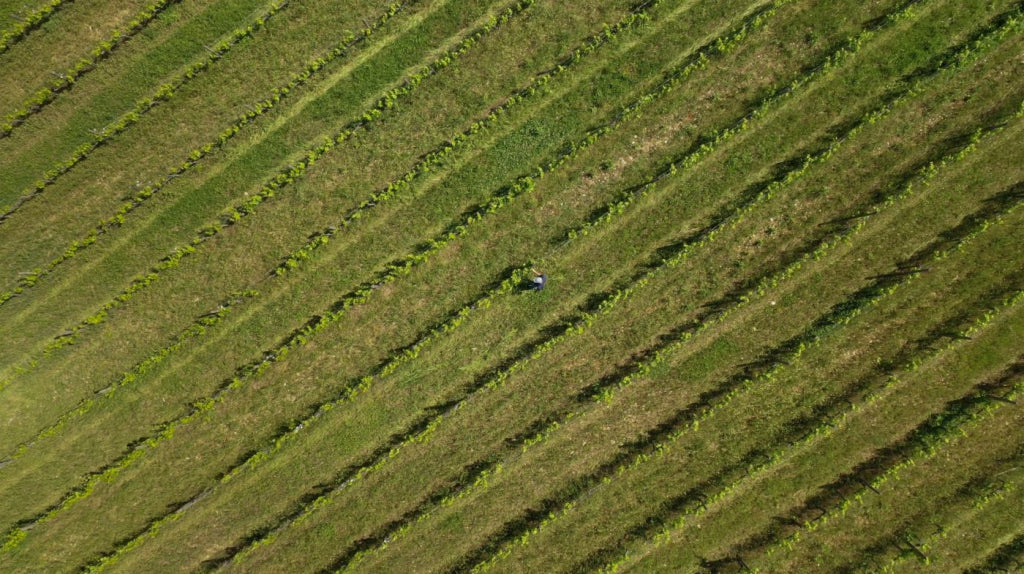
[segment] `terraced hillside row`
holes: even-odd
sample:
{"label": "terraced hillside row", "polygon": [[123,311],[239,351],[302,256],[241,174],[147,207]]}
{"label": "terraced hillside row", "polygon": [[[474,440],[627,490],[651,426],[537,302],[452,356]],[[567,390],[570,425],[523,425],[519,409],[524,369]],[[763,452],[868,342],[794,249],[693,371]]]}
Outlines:
{"label": "terraced hillside row", "polygon": [[1024,569],[1024,144],[1024,2],[1017,0],[400,0],[46,1],[0,7],[0,527],[0,572],[987,572]]}

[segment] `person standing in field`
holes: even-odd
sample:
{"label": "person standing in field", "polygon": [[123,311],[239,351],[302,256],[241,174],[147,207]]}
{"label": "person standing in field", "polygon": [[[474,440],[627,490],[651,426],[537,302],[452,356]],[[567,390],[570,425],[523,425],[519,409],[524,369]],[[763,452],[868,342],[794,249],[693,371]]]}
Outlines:
{"label": "person standing in field", "polygon": [[532,270],[534,276],[532,282],[531,289],[538,291],[543,289],[547,279],[545,274],[540,273],[535,270]]}

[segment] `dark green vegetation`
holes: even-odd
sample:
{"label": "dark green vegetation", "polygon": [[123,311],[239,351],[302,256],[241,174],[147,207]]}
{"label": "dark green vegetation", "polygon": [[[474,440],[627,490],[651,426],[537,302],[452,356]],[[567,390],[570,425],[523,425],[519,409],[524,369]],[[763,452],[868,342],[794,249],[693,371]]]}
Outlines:
{"label": "dark green vegetation", "polygon": [[[635,572],[1010,571],[1024,566],[1024,343],[1024,2],[1006,0],[646,0],[440,0],[65,2],[0,7],[0,115],[0,456],[0,572],[122,571]],[[527,291],[532,268],[550,277],[544,291]]]}

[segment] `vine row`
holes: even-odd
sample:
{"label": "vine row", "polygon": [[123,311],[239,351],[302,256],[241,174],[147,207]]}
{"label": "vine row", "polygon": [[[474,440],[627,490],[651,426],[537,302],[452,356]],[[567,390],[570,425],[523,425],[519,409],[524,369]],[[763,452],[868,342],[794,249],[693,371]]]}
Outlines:
{"label": "vine row", "polygon": [[1010,568],[1019,569],[1024,567],[1024,533],[1020,533],[1008,542],[1002,545],[994,552],[984,559],[982,563],[966,570],[964,574],[988,574],[994,572],[1011,572]]}
{"label": "vine row", "polygon": [[19,23],[12,28],[4,31],[0,36],[0,55],[11,47],[11,46],[25,38],[29,33],[43,25],[56,13],[75,0],[49,0],[44,6],[28,14],[20,19]]}
{"label": "vine row", "polygon": [[[409,273],[413,267],[425,261],[449,243],[466,234],[471,226],[487,214],[496,212],[522,194],[533,190],[535,185],[533,176],[521,176],[515,183],[500,190],[491,199],[470,210],[460,221],[449,226],[447,230],[435,239],[427,242],[428,247],[388,264],[374,279],[367,282],[338,301],[325,314],[313,316],[303,327],[296,330],[273,350],[264,352],[263,356],[237,369],[235,376],[223,383],[213,395],[196,401],[189,413],[176,420],[163,423],[158,434],[144,440],[145,445],[151,448],[173,435],[174,429],[190,422],[201,413],[211,410],[229,391],[239,387],[248,379],[264,372],[270,365],[283,359],[292,350],[306,344],[311,336],[335,322],[351,307],[365,302],[377,288]],[[592,132],[588,137],[536,169],[537,177],[541,177],[577,155],[597,140]],[[519,270],[503,283],[506,290],[522,280],[523,272]],[[623,119],[619,118],[615,122],[596,130],[603,135]],[[114,468],[121,469],[121,463],[111,463]],[[358,392],[361,388],[356,388],[351,392]],[[369,382],[365,376],[362,383]]]}
{"label": "vine row", "polygon": [[[0,548],[0,553],[14,549],[26,535],[29,528],[46,522],[90,494],[98,481],[109,481],[150,449],[172,436],[176,429],[189,423],[210,410],[231,390],[238,388],[249,378],[261,374],[273,363],[283,360],[291,350],[306,344],[309,336],[324,329],[339,318],[350,308],[365,301],[380,283],[371,283],[357,289],[333,305],[326,315],[313,318],[303,327],[295,331],[273,350],[265,352],[263,357],[238,368],[235,375],[221,385],[213,395],[195,401],[187,413],[176,419],[160,424],[155,434],[131,443],[119,459],[87,474],[79,484],[64,495],[59,501],[32,518],[23,520],[7,534],[4,546]],[[450,65],[455,57],[463,53],[485,35],[527,8],[535,0],[521,0],[463,40],[453,49],[391,93],[407,93],[424,78]],[[217,231],[238,219],[222,223],[212,234],[198,236],[188,247],[178,249],[144,279],[136,282],[98,314],[86,320],[79,328],[105,320],[107,311],[121,303],[154,279],[159,270],[175,267],[181,258],[195,251],[195,247]],[[273,195],[273,190],[292,181],[322,154],[334,147],[335,138],[325,142],[317,154],[310,151],[306,161],[281,173],[254,198],[253,207]],[[408,273],[413,266],[430,256],[417,252],[390,264],[380,274],[381,282],[387,282]],[[466,233],[468,225],[482,217],[482,213],[475,213],[464,224],[456,225],[445,235],[447,239],[433,243],[431,254],[453,239]],[[360,119],[354,128],[347,129],[335,137],[340,141],[347,139],[354,129],[359,129],[380,116],[385,95],[373,109],[372,119]],[[532,188],[532,178],[529,186],[524,184],[508,190],[507,195],[497,197],[487,205],[508,203],[519,192]],[[71,334],[48,346],[48,350],[65,346]],[[169,262],[170,267],[161,267]]]}
{"label": "vine row", "polygon": [[[382,539],[393,540],[398,533],[403,531],[410,525],[407,523],[400,523],[395,526],[395,531],[388,534],[383,534],[378,538]],[[390,448],[386,449],[388,457],[394,456],[396,449],[401,447],[405,443],[393,441],[389,443]],[[546,430],[539,433],[537,437],[526,441],[524,446],[528,446],[536,441],[548,431]],[[556,428],[565,421],[560,421],[556,420],[550,424],[550,428]],[[418,509],[415,514],[418,520],[424,513],[424,509]],[[371,550],[365,549],[358,553],[353,558],[358,559],[364,553]],[[876,120],[880,117],[875,112],[866,116]],[[445,414],[452,411],[457,407],[459,403],[451,405]],[[436,425],[439,419],[429,421],[429,424]],[[378,460],[370,459],[375,460],[375,464],[379,464],[384,461]],[[411,432],[407,437],[412,437]],[[425,420],[422,424],[428,424]]]}
{"label": "vine row", "polygon": [[[338,395],[326,402],[312,408],[297,422],[293,423],[271,438],[265,446],[247,455],[245,459],[222,475],[221,482],[229,481],[245,468],[249,468],[265,459],[278,450],[297,433],[334,408],[345,402],[352,400],[356,395],[368,389],[374,379],[384,377],[405,362],[418,356],[419,351],[433,339],[456,328],[475,309],[488,307],[495,297],[509,293],[522,285],[529,266],[513,270],[504,281],[473,302],[450,314],[448,318],[419,337],[416,342],[399,350],[391,357],[387,359],[369,375],[362,377],[356,386],[346,386]],[[153,536],[169,516],[164,516],[153,521],[150,526],[109,555],[120,555],[129,547],[135,547],[141,543],[140,539]],[[402,439],[389,441],[389,445],[399,445],[415,433],[410,430],[394,435]],[[561,71],[567,69],[568,63],[578,61],[577,51],[555,70]],[[392,446],[387,446],[370,456],[368,461],[372,461],[392,450]],[[268,531],[264,529],[243,541],[242,546],[248,545]],[[617,25],[608,29],[615,34],[622,26]],[[425,423],[419,421],[411,426],[420,429]],[[649,3],[642,8],[652,8],[656,3]],[[636,18],[631,14],[626,21],[631,22]],[[607,40],[611,35],[606,30],[603,34]],[[294,268],[294,263],[286,268]],[[372,465],[368,462],[364,466]]]}
{"label": "vine row", "polygon": [[12,131],[32,115],[37,113],[54,100],[60,93],[70,90],[79,79],[108,57],[117,49],[144,29],[161,13],[169,7],[180,2],[182,0],[156,0],[136,15],[127,26],[113,32],[109,38],[103,41],[91,51],[87,57],[80,59],[70,68],[58,74],[57,78],[47,87],[40,89],[27,99],[17,110],[6,115],[0,123],[0,138],[9,136]]}
{"label": "vine row", "polygon": [[[97,241],[100,236],[123,225],[125,217],[145,203],[174,179],[186,173],[214,151],[219,150],[248,124],[272,108],[335,59],[346,55],[351,48],[363,42],[405,7],[419,0],[411,0],[403,4],[393,4],[357,36],[349,35],[327,55],[316,59],[309,63],[285,85],[273,89],[269,97],[255,104],[218,135],[218,139],[190,152],[188,158],[160,180],[143,188],[122,204],[115,213],[99,223],[83,237],[68,244],[61,255],[52,260],[44,267],[38,267],[20,278],[15,287],[0,294],[0,307],[14,297],[22,294],[61,265]],[[269,17],[287,6],[289,2],[278,2],[244,31],[236,31],[231,38],[218,44],[205,60],[195,63],[182,75],[161,87],[153,97],[137,102],[135,109],[102,130],[95,141],[81,146],[69,159],[47,172],[45,179],[37,182],[32,190],[20,198],[14,207],[0,217],[0,223],[15,213],[18,207],[41,193],[59,177],[72,169],[94,150],[125,130],[139,120],[140,116],[162,101],[166,101],[186,83],[221,57],[235,44],[263,27]]]}
{"label": "vine row", "polygon": [[[271,2],[270,7],[247,26],[230,32],[227,37],[208,49],[206,56],[188,66],[185,71],[162,85],[152,94],[138,101],[131,110],[109,124],[94,132],[92,141],[81,145],[73,151],[69,158],[51,167],[30,188],[25,190],[0,216],[0,224],[12,216],[25,203],[33,199],[97,149],[139,121],[141,117],[159,104],[167,101],[186,84],[225,55],[234,46],[262,29],[268,20],[290,4],[287,0]],[[50,271],[79,249],[95,241],[97,236],[113,226],[123,224],[123,217],[159,190],[164,182],[145,187],[137,193],[112,216],[91,231],[85,238],[72,242],[65,250],[65,255],[51,262],[46,269],[36,268],[31,272],[32,278],[23,280],[13,292],[6,292],[0,295],[0,305],[34,284],[42,275]],[[173,174],[180,176],[186,168],[183,164]]]}
{"label": "vine row", "polygon": [[[992,211],[982,210],[988,217],[970,218],[955,228],[947,240],[935,242],[907,261],[897,272],[876,278],[875,288],[893,289],[905,281],[922,273],[927,258],[938,261],[960,249],[993,224],[997,224],[1019,207],[1024,197],[1011,193],[1001,208]],[[857,224],[837,233],[843,242],[849,241],[851,235],[867,224],[864,220],[879,214],[882,210],[909,196],[915,185],[914,179],[925,184],[935,177],[939,170],[965,158],[974,151],[984,134],[990,136],[1005,129],[1005,120],[998,120],[990,130],[979,130],[970,142],[959,151],[947,155],[937,162],[929,162],[919,169],[916,177],[907,182],[902,190],[883,199],[874,212],[860,217]],[[710,503],[728,496],[734,489],[734,485],[721,489],[715,496],[703,498],[697,510],[689,509],[682,516],[647,541],[647,545],[658,545],[670,538],[672,531],[682,528],[686,514],[697,516],[707,510]],[[850,410],[837,413],[809,431],[799,442],[806,443],[831,434],[845,418],[860,409],[849,397]],[[994,318],[996,312],[986,312],[964,331],[951,335],[948,329],[940,330],[928,342],[929,346],[948,335],[947,349],[957,341],[967,338]],[[892,360],[881,365],[890,372],[902,369],[917,370],[923,359],[919,357],[905,357],[906,363]],[[897,380],[889,376],[876,391],[869,392],[863,400],[865,406],[877,401]],[[760,361],[749,366],[764,369],[769,373],[785,366],[790,359]],[[765,472],[781,460],[774,455],[755,470],[750,471],[747,476]],[[1021,292],[1015,292],[995,307],[1000,309],[1012,306],[1021,298]],[[606,565],[607,571],[613,571],[620,564],[628,561],[630,557],[627,553]],[[734,389],[722,394],[722,399],[730,401],[738,390]],[[749,300],[745,294],[737,299],[743,303]],[[805,341],[794,344],[799,348],[807,345]],[[937,353],[944,349],[932,348],[930,352]],[[823,246],[834,244],[833,241],[824,241]],[[820,259],[819,255],[812,255],[809,259]],[[858,388],[857,393],[864,392],[864,388]],[[695,418],[694,429],[700,421]],[[650,369],[637,369],[643,372]],[[1019,111],[1016,117],[1023,115]]]}
{"label": "vine row", "polygon": [[[402,446],[403,442],[396,442],[398,443],[392,441],[390,444],[392,445],[391,448],[383,449],[387,452],[390,453],[394,448],[398,448]],[[660,180],[666,172],[660,172],[656,179]],[[578,332],[579,327],[574,327],[569,330],[570,333],[574,331]],[[436,424],[440,419],[435,419],[430,421],[431,424]],[[406,437],[412,437],[413,433],[406,433]],[[497,376],[501,378],[502,374],[510,372],[507,370]],[[418,429],[421,425],[417,424],[416,426]],[[392,536],[388,536],[389,540],[393,538]],[[610,305],[604,309],[610,309]],[[607,218],[601,220],[603,221],[607,221]],[[375,460],[372,456],[370,460]],[[299,423],[304,426],[305,423]],[[523,364],[520,361],[519,364]],[[401,432],[400,434],[397,436],[401,436]],[[419,514],[417,512],[417,517]],[[708,148],[704,148],[705,150]],[[492,379],[492,383],[494,382]]]}
{"label": "vine row", "polygon": [[[750,129],[755,121],[763,117],[777,105],[807,84],[841,66],[860,51],[863,45],[883,29],[908,17],[915,6],[927,0],[909,0],[893,11],[881,18],[873,25],[851,38],[841,47],[810,68],[808,73],[793,80],[789,84],[777,89],[731,126],[717,131],[697,144],[696,149],[666,166],[651,180],[625,191],[618,200],[602,207],[585,223],[567,234],[568,239],[589,235],[593,227],[614,217],[633,203],[647,196],[650,189],[666,176],[675,174],[678,169],[690,169],[726,141]],[[831,151],[819,153],[813,161],[809,157],[805,164],[826,160]],[[841,143],[841,139],[833,145],[837,148]],[[845,137],[852,137],[852,132]]]}
{"label": "vine row", "polygon": [[[296,432],[332,408],[352,398],[359,390],[367,388],[373,379],[384,377],[408,360],[418,355],[420,349],[437,337],[453,329],[463,322],[474,309],[488,307],[494,298],[511,292],[523,282],[527,268],[515,269],[497,286],[469,304],[450,314],[443,320],[419,336],[414,342],[387,359],[369,375],[362,378],[358,388],[346,388],[342,394],[310,411],[296,423],[273,438],[269,446],[257,451],[248,459],[223,475],[222,480],[228,481],[244,468],[252,465],[280,448],[283,443]],[[563,71],[622,30],[645,17],[645,11],[634,11],[618,24],[590,38],[563,60],[556,70],[539,75],[533,84],[537,86],[546,84],[548,80]],[[537,92],[532,86],[514,94],[502,107],[505,111],[515,103]],[[497,109],[484,120],[476,123],[463,134],[475,134],[504,112]],[[389,190],[408,182],[410,177],[399,178],[398,183],[388,185]],[[659,4],[662,0],[656,0],[641,7],[645,10]],[[435,155],[442,156],[451,144],[446,144],[445,150]],[[414,173],[425,172],[427,169],[417,169]],[[436,154],[429,154],[427,161]],[[453,142],[458,142],[460,138],[453,138]]]}
{"label": "vine row", "polygon": [[[308,422],[309,421],[303,421],[305,422],[299,424],[297,427],[293,428],[293,429],[297,430],[305,426]],[[422,509],[416,512],[416,516],[418,517],[422,517],[422,513],[423,513]],[[389,535],[385,537],[388,539],[393,539],[393,537]],[[383,449],[386,451],[390,451],[392,449],[388,448]],[[395,444],[392,440],[391,444]],[[293,431],[288,431],[291,432]]]}

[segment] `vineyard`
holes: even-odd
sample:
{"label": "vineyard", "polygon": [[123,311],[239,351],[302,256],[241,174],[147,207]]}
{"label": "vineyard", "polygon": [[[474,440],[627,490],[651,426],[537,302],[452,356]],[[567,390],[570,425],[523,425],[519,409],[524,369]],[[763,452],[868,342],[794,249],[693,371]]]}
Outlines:
{"label": "vineyard", "polygon": [[1024,572],[1024,22],[1024,0],[233,0],[21,0],[0,3],[0,529],[0,572],[762,572]]}

